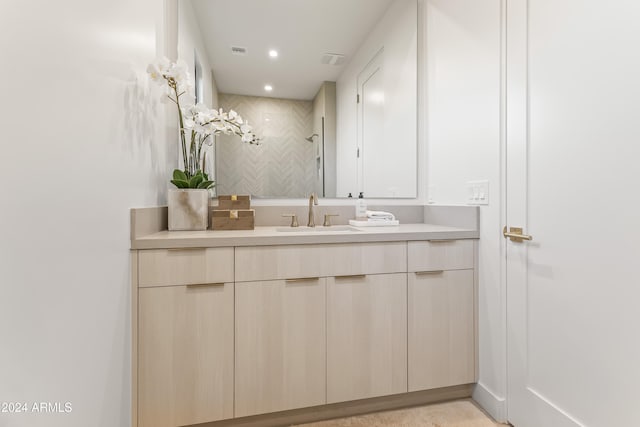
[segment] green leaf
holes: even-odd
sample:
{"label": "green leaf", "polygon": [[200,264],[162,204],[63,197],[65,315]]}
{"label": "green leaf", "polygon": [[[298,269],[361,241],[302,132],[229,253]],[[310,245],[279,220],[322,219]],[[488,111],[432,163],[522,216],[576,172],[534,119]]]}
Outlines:
{"label": "green leaf", "polygon": [[182,171],[178,169],[175,169],[173,173],[173,180],[188,181],[188,178],[186,174]]}
{"label": "green leaf", "polygon": [[204,179],[203,178],[201,174],[197,174],[191,178],[188,184],[189,186],[189,188],[198,188],[199,184],[203,182]]}
{"label": "green leaf", "polygon": [[203,177],[205,181],[208,181],[209,179],[208,174],[204,172],[203,173]]}
{"label": "green leaf", "polygon": [[185,180],[179,180],[173,179],[175,180],[171,180],[171,184],[172,183],[178,188],[189,188],[189,182]]}
{"label": "green leaf", "polygon": [[198,185],[197,189],[208,189],[214,187],[215,185],[214,181],[210,181],[206,180],[208,181],[204,181]]}

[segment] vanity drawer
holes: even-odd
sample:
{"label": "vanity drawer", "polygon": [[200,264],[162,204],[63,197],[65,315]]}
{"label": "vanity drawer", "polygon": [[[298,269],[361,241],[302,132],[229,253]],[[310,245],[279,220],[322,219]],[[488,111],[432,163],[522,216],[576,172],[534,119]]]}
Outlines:
{"label": "vanity drawer", "polygon": [[174,249],[142,250],[138,252],[138,261],[139,265],[138,284],[141,287],[166,286],[234,282],[234,250],[231,246],[222,248],[196,248]]}
{"label": "vanity drawer", "polygon": [[338,244],[332,246],[329,250],[325,252],[323,259],[325,268],[326,276],[342,276],[367,274],[400,273],[406,272],[406,261],[407,251],[406,242],[388,242],[382,243]]}
{"label": "vanity drawer", "polygon": [[311,277],[319,277],[323,275],[321,263],[324,245],[284,245],[276,246],[236,247],[235,272],[236,282],[251,281],[256,281]]}
{"label": "vanity drawer", "polygon": [[470,269],[474,268],[474,244],[473,240],[437,240],[432,241],[412,241],[408,242],[408,272],[451,270]]}
{"label": "vanity drawer", "polygon": [[318,277],[406,272],[406,242],[390,242],[388,243],[328,244],[318,245],[297,245],[246,247],[236,247],[236,268],[235,273],[236,281],[272,280],[293,278]]}

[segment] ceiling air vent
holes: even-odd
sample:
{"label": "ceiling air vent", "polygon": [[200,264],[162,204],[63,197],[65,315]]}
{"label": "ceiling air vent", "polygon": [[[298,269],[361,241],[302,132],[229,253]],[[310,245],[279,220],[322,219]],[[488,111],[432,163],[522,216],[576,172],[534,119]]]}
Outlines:
{"label": "ceiling air vent", "polygon": [[341,54],[327,53],[326,53],[322,56],[321,63],[323,64],[334,65],[338,66],[343,64],[345,60],[345,56]]}
{"label": "ceiling air vent", "polygon": [[231,50],[232,54],[237,55],[243,56],[247,55],[247,48],[238,46],[231,46]]}

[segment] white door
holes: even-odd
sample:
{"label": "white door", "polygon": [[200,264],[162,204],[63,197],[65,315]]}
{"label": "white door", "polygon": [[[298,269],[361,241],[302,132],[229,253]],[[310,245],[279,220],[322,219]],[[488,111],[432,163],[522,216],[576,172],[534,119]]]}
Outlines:
{"label": "white door", "polygon": [[384,197],[384,190],[387,185],[384,180],[390,178],[383,172],[388,169],[387,163],[390,159],[385,155],[384,126],[384,91],[383,50],[380,50],[361,72],[358,76],[357,82],[358,88],[358,132],[357,167],[358,191],[364,192],[365,197]]}
{"label": "white door", "polygon": [[600,1],[594,0],[507,0],[506,141],[506,224],[533,236],[533,241],[506,241],[508,356],[508,419],[515,427],[614,426],[640,426],[640,281],[637,266],[640,256],[640,171],[640,2],[627,0]]}

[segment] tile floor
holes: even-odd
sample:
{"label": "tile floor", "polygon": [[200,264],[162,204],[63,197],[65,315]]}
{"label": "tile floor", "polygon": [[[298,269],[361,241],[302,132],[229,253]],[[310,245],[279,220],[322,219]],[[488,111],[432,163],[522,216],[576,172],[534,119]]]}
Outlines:
{"label": "tile floor", "polygon": [[496,422],[487,415],[470,399],[455,401],[405,409],[383,412],[306,424],[303,427],[487,427],[506,426]]}

